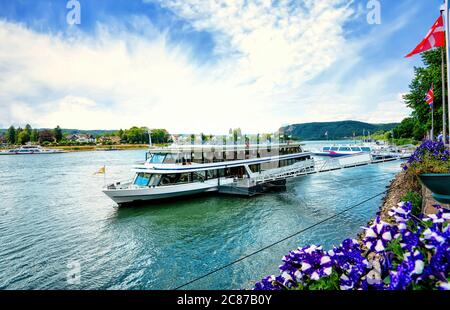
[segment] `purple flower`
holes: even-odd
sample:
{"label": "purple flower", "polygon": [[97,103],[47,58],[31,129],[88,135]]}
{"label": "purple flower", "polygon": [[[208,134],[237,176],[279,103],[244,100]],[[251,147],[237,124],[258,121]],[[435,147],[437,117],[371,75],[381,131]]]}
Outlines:
{"label": "purple flower", "polygon": [[403,250],[410,251],[408,252],[413,252],[420,244],[420,239],[421,229],[420,227],[414,232],[413,232],[409,230],[405,230],[401,232],[401,237],[400,244]]}
{"label": "purple flower", "polygon": [[431,159],[443,161],[448,161],[450,156],[449,152],[441,141],[435,141],[425,140],[415,151],[411,156],[406,164],[403,168],[404,170],[408,170],[408,166],[423,162],[426,155]]}
{"label": "purple flower", "polygon": [[411,219],[411,217],[412,207],[413,207],[411,202],[400,202],[396,207],[392,207],[390,211],[387,213],[391,216],[394,217],[397,223],[404,223]]}
{"label": "purple flower", "polygon": [[429,263],[426,268],[424,272],[425,276],[432,276],[441,280],[441,281],[445,281],[450,271],[450,247],[447,243],[442,245],[435,248],[435,254],[431,258]]}
{"label": "purple flower", "polygon": [[450,241],[450,232],[448,223],[443,224],[441,223],[438,215],[434,221],[438,222],[435,223],[424,231],[422,236],[420,240],[425,243],[425,247],[428,249],[435,249],[442,246],[449,245]]}
{"label": "purple flower", "polygon": [[437,284],[438,291],[439,290],[450,290],[450,283],[446,281],[439,281]]}
{"label": "purple flower", "polygon": [[368,250],[372,252],[373,251],[379,253],[384,251],[388,243],[397,236],[397,228],[383,221],[381,221],[380,217],[377,217],[374,223],[369,227],[365,228],[365,236],[363,239],[363,241]]}
{"label": "purple flower", "polygon": [[450,220],[450,210],[446,209],[439,205],[434,205],[434,207],[438,209],[437,213],[435,214],[428,214],[424,219],[424,221],[432,221],[433,224],[441,224],[445,222]]}
{"label": "purple flower", "polygon": [[390,289],[395,290],[401,290],[406,289],[409,284],[413,281],[417,280],[423,272],[424,268],[424,258],[422,254],[417,250],[412,253],[408,252],[404,254],[404,260],[398,265],[396,270],[390,272]]}
{"label": "purple flower", "polygon": [[275,276],[269,276],[263,279],[259,282],[255,284],[254,290],[282,290],[285,288],[276,280]]}
{"label": "purple flower", "polygon": [[363,257],[361,251],[359,243],[355,240],[351,239],[346,239],[339,247],[335,247],[331,250],[328,253],[332,259],[336,269],[342,272],[340,279],[340,289],[345,290],[353,289],[360,280],[362,276],[366,271],[369,265],[368,261]]}

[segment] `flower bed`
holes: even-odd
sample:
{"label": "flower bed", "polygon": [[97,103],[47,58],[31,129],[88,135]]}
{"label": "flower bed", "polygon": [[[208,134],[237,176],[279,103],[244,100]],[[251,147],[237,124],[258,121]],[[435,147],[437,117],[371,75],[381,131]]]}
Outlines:
{"label": "flower bed", "polygon": [[[420,214],[421,197],[417,192],[409,191],[406,195],[408,202],[402,202],[386,211],[382,209],[383,221],[379,215],[369,227],[365,227],[361,240],[346,239],[339,246],[327,251],[316,245],[302,247],[290,252],[282,258],[283,264],[279,267],[280,275],[266,277],[254,285],[256,290],[360,290],[450,289],[450,231],[449,227],[450,211],[438,205],[433,206],[437,209],[436,214],[426,215]],[[417,180],[416,176],[423,173],[448,173],[450,169],[450,154],[442,142],[425,141],[415,151],[403,168],[409,179]]]}
{"label": "flower bed", "polygon": [[403,167],[403,169],[408,171],[417,175],[425,173],[450,173],[450,153],[442,142],[434,142],[429,140],[425,140],[415,151],[409,159],[407,163]]}
{"label": "flower bed", "polygon": [[283,264],[279,267],[280,275],[267,277],[255,284],[254,290],[277,290],[296,289],[315,290],[319,289],[344,290],[394,290],[417,289],[450,289],[450,232],[449,227],[450,211],[438,206],[438,211],[435,215],[422,216],[416,216],[412,214],[412,204],[408,202],[403,202],[392,208],[389,213],[393,220],[392,224],[382,221],[378,216],[373,224],[365,228],[365,233],[361,242],[351,239],[344,240],[341,245],[328,251],[323,250],[322,247],[313,245],[299,248],[283,257]]}

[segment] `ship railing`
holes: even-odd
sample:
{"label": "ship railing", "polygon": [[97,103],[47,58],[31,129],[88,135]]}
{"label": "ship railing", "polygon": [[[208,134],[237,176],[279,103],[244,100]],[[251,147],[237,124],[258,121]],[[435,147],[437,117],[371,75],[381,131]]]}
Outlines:
{"label": "ship railing", "polygon": [[277,168],[262,172],[260,174],[254,175],[248,179],[239,181],[251,182],[252,186],[260,183],[282,179],[296,176],[300,175],[305,174],[314,170],[314,159],[310,159],[285,167]]}

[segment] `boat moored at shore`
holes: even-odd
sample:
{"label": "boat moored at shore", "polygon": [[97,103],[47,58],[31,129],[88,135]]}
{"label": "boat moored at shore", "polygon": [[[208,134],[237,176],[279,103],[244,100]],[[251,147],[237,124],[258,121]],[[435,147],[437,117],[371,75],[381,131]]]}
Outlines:
{"label": "boat moored at shore", "polygon": [[313,152],[314,155],[319,156],[339,157],[342,156],[357,155],[361,154],[370,153],[372,152],[372,147],[365,145],[334,145],[330,146],[324,146],[319,150]]}
{"label": "boat moored at shore", "polygon": [[264,178],[270,175],[299,171],[313,167],[314,163],[311,159],[311,153],[303,151],[301,144],[279,144],[275,145],[227,145],[223,146],[205,145],[185,145],[151,149],[144,164],[133,166],[134,177],[130,180],[106,185],[103,190],[106,195],[119,204],[134,202],[169,198],[208,192],[217,192],[233,194],[250,195],[266,189],[268,184],[279,185],[285,178]]}

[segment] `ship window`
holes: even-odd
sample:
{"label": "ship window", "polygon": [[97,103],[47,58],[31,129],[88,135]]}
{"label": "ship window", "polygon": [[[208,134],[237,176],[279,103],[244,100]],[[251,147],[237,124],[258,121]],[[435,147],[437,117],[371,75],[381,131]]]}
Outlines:
{"label": "ship window", "polygon": [[330,149],[330,147],[323,147],[323,151],[329,151]]}
{"label": "ship window", "polygon": [[150,179],[148,186],[157,186],[160,180],[161,176],[162,175],[156,174],[154,174]]}
{"label": "ship window", "polygon": [[167,185],[181,184],[188,183],[191,181],[190,174],[188,173],[184,173],[182,174],[168,174],[162,175],[161,179],[161,183],[160,183],[162,186]]}
{"label": "ship window", "polygon": [[362,151],[365,152],[370,152],[371,151],[370,147],[361,147]]}
{"label": "ship window", "polygon": [[360,152],[362,150],[358,147],[351,147],[351,150],[354,151]]}
{"label": "ship window", "polygon": [[340,146],[339,151],[350,151],[352,150],[348,147],[341,147]]}
{"label": "ship window", "polygon": [[150,181],[151,174],[147,173],[138,173],[135,180],[134,184],[138,186],[147,186],[149,183],[149,179]]}
{"label": "ship window", "polygon": [[208,170],[207,173],[207,179],[213,179],[218,177],[217,174],[217,170]]}
{"label": "ship window", "polygon": [[339,148],[337,147],[331,147],[331,149],[329,150],[334,151],[338,151]]}
{"label": "ship window", "polygon": [[252,164],[254,165],[249,165],[250,170],[254,173],[262,171],[261,170],[261,164]]}
{"label": "ship window", "polygon": [[193,172],[193,178],[192,176],[193,182],[203,182],[205,180],[206,176],[206,171],[201,171],[197,172]]}
{"label": "ship window", "polygon": [[166,156],[166,154],[153,154],[150,160],[150,163],[163,163],[164,159]]}
{"label": "ship window", "polygon": [[176,154],[167,154],[167,155],[164,160],[164,163],[172,164],[177,162],[178,155]]}

